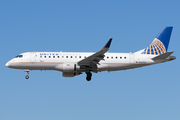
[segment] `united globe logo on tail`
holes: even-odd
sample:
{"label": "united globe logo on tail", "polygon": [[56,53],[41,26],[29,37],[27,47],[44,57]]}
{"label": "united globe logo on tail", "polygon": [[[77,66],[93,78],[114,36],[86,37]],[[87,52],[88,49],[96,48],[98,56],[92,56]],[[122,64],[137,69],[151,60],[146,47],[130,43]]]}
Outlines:
{"label": "united globe logo on tail", "polygon": [[156,38],[152,41],[152,43],[141,53],[143,54],[147,54],[158,55],[162,54],[166,52],[166,49],[164,45],[161,41]]}
{"label": "united globe logo on tail", "polygon": [[143,54],[158,55],[160,55],[166,53],[168,48],[170,38],[172,30],[173,27],[165,27],[161,33],[153,40],[149,46],[147,46],[142,53]]}

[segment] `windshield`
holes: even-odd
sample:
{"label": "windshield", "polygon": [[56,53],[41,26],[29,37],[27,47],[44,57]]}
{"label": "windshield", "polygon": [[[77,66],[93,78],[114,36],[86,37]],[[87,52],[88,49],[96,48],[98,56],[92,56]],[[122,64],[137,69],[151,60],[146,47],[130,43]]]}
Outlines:
{"label": "windshield", "polygon": [[22,58],[24,56],[22,55],[18,55],[14,58]]}

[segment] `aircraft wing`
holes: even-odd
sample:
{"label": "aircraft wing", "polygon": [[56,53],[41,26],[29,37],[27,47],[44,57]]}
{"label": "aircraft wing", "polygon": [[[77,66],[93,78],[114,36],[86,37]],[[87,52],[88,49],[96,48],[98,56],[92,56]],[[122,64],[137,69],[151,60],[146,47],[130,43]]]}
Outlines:
{"label": "aircraft wing", "polygon": [[112,39],[111,37],[109,40],[105,45],[99,52],[95,53],[92,55],[78,62],[78,65],[82,66],[86,66],[91,67],[95,65],[99,64],[100,60],[104,60],[105,55],[104,55],[109,49]]}

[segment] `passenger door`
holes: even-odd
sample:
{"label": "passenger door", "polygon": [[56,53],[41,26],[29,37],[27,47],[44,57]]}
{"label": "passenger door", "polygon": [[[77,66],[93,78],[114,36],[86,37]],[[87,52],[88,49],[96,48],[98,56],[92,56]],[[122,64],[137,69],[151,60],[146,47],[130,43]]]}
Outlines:
{"label": "passenger door", "polygon": [[135,54],[131,53],[129,55],[129,63],[134,63],[134,55]]}
{"label": "passenger door", "polygon": [[30,61],[33,62],[31,63],[36,62],[36,56],[37,58],[36,52],[31,52],[30,55]]}

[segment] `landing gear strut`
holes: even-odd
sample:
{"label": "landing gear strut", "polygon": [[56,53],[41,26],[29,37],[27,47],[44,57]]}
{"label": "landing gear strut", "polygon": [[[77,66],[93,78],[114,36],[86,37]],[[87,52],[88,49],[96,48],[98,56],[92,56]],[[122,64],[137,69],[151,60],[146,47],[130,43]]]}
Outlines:
{"label": "landing gear strut", "polygon": [[89,81],[91,80],[92,74],[89,70],[85,73],[87,74],[86,80]]}
{"label": "landing gear strut", "polygon": [[29,70],[28,69],[23,71],[27,72],[27,75],[24,77],[27,79],[29,79]]}

